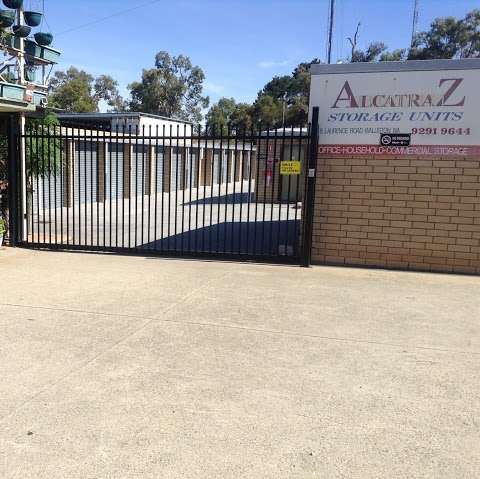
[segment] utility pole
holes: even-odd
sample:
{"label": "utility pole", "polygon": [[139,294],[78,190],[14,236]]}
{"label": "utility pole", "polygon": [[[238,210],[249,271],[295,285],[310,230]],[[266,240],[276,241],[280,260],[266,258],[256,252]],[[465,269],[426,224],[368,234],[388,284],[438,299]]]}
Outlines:
{"label": "utility pole", "polygon": [[331,62],[332,49],[333,29],[334,25],[335,5],[335,0],[330,0],[330,6],[329,11],[330,15],[329,18],[328,39],[327,60],[328,64],[332,63]]}
{"label": "utility pole", "polygon": [[413,48],[418,28],[419,12],[419,0],[414,0],[414,9],[413,14],[412,29],[411,44],[411,48]]}

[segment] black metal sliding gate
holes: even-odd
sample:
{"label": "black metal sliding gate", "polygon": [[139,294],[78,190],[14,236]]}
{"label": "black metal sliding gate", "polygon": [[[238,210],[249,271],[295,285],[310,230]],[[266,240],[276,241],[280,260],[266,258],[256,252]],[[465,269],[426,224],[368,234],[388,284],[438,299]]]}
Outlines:
{"label": "black metal sliding gate", "polygon": [[304,198],[308,196],[308,169],[311,134],[310,128],[284,128],[245,132],[204,130],[186,125],[171,127],[128,128],[114,131],[90,127],[27,125],[26,131],[18,135],[19,151],[25,150],[25,167],[23,183],[24,213],[20,244],[31,248],[148,253],[163,255],[196,256],[204,255],[256,260],[300,262],[305,253],[303,243]]}

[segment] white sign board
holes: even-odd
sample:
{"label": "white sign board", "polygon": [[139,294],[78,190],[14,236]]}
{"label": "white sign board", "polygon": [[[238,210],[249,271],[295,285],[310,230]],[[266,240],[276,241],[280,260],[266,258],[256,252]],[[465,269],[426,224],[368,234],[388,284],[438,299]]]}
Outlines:
{"label": "white sign board", "polygon": [[[312,74],[310,107],[319,106],[320,153],[326,154],[365,155],[399,155],[466,156],[480,154],[480,69],[465,70],[372,72],[362,73]],[[380,142],[381,134],[411,134],[410,146],[385,146]]]}

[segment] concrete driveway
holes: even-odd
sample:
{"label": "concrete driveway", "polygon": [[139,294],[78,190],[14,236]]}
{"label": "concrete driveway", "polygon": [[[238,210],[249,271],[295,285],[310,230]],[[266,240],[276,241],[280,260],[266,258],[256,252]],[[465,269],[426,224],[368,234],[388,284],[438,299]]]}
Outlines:
{"label": "concrete driveway", "polygon": [[2,249],[0,253],[0,478],[28,479],[173,478],[479,478],[480,469],[480,278],[323,267],[307,269],[283,266],[173,260],[166,259]]}

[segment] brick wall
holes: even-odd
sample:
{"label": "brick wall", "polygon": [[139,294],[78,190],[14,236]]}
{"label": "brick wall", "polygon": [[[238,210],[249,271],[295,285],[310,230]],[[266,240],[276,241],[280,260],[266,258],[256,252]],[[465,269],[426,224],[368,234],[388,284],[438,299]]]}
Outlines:
{"label": "brick wall", "polygon": [[318,263],[372,266],[418,270],[469,273],[480,274],[480,158],[469,159],[371,158],[320,157],[317,178],[313,243],[313,260]]}

